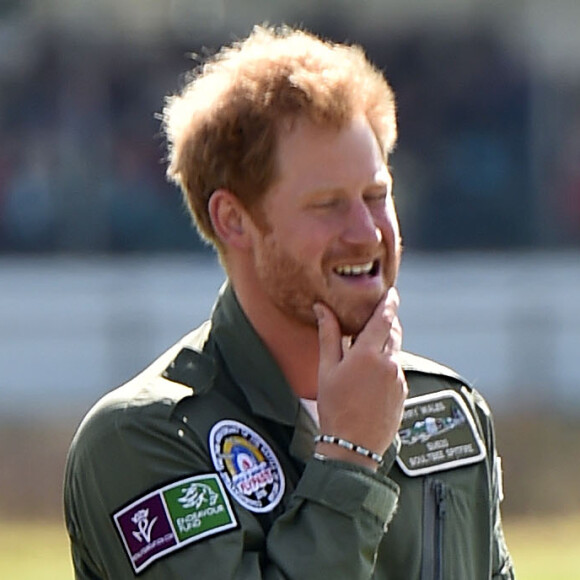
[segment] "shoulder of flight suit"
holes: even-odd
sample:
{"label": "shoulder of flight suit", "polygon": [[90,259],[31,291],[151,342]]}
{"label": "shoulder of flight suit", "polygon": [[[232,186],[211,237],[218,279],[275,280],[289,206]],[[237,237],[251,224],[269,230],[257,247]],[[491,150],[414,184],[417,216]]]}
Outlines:
{"label": "shoulder of flight suit", "polygon": [[[72,442],[68,461],[79,460],[86,453],[92,453],[99,442],[104,439],[110,439],[114,433],[122,433],[127,429],[140,425],[143,430],[147,424],[152,424],[155,432],[170,423],[175,407],[181,400],[194,394],[196,386],[168,378],[167,371],[172,368],[184,348],[195,349],[204,341],[207,335],[207,325],[204,324],[177,342],[145,369],[125,384],[104,395],[90,410],[81,423]],[[202,380],[204,374],[195,373]]]}
{"label": "shoulder of flight suit", "polygon": [[[81,423],[72,444],[74,451],[80,439],[79,434],[83,433],[83,439],[89,442],[102,431],[107,432],[113,424],[123,420],[123,416],[130,416],[135,408],[141,416],[149,414],[158,418],[168,419],[176,403],[183,398],[192,394],[192,388],[178,382],[169,380],[163,376],[167,367],[171,365],[182,349],[184,343],[191,343],[191,336],[196,333],[191,333],[170,348],[145,369],[128,382],[104,395],[90,410]],[[90,435],[87,439],[87,431]]]}
{"label": "shoulder of flight suit", "polygon": [[472,406],[479,420],[488,448],[493,449],[495,442],[489,437],[493,434],[492,421],[492,413],[484,397],[470,382],[451,368],[428,358],[404,351],[401,355],[401,364],[410,384],[410,396],[413,396],[413,381],[409,377],[416,373],[435,379],[427,390],[433,391],[451,387],[462,393]]}
{"label": "shoulder of flight suit", "polygon": [[491,420],[492,413],[485,399],[479,391],[466,379],[451,368],[428,358],[405,351],[401,353],[401,365],[406,374],[418,373],[440,379],[444,381],[449,385],[461,391],[471,401],[486,424]]}
{"label": "shoulder of flight suit", "polygon": [[428,374],[438,375],[457,380],[466,385],[468,385],[467,381],[451,368],[427,358],[405,351],[401,353],[400,360],[404,371],[417,372]]}
{"label": "shoulder of flight suit", "polygon": [[148,367],[127,383],[106,394],[95,404],[82,421],[71,444],[67,459],[64,483],[64,504],[67,527],[72,541],[73,562],[77,579],[98,577],[99,562],[112,561],[113,576],[121,577],[126,574],[127,558],[119,551],[120,545],[112,520],[113,513],[129,501],[160,485],[189,475],[197,465],[204,465],[204,453],[202,444],[190,438],[185,439],[180,435],[181,423],[174,417],[176,404],[193,394],[193,388],[164,378],[164,372],[185,345],[195,345],[205,329],[201,328],[189,334],[163,354]]}

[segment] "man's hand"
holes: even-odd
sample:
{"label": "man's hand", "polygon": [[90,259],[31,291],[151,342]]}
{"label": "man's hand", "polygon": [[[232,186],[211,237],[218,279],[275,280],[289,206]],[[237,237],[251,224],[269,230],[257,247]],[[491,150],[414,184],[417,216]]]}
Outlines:
{"label": "man's hand", "polygon": [[[392,442],[399,428],[403,411],[403,405],[408,392],[405,377],[398,360],[402,342],[402,329],[397,316],[399,302],[398,291],[392,287],[378,304],[373,314],[352,345],[347,345],[341,336],[339,324],[333,312],[320,302],[314,306],[318,321],[320,354],[317,400],[321,433],[345,439],[382,455]],[[332,444],[318,442],[317,451],[329,457],[359,463],[375,469],[376,463],[365,457]]]}

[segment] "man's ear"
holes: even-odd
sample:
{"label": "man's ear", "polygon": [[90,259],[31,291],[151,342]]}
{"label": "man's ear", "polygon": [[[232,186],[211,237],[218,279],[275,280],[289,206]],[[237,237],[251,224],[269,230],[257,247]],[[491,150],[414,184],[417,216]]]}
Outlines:
{"label": "man's ear", "polygon": [[224,189],[219,189],[214,191],[209,200],[208,207],[209,215],[215,232],[225,246],[232,246],[241,249],[246,249],[251,246],[251,237],[248,229],[250,217],[240,200],[232,193],[228,190]]}

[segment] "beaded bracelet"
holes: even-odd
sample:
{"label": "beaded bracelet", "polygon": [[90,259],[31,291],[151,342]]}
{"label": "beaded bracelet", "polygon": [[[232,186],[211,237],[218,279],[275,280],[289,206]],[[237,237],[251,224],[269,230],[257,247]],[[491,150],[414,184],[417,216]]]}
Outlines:
{"label": "beaded bracelet", "polygon": [[371,459],[380,465],[383,460],[382,456],[364,447],[338,437],[327,435],[317,435],[314,440],[317,443],[322,442],[337,445],[348,450],[352,451]]}

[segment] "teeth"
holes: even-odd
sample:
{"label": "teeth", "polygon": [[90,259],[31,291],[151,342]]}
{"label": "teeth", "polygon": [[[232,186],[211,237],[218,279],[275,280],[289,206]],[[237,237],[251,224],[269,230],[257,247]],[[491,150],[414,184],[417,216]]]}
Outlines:
{"label": "teeth", "polygon": [[347,276],[356,276],[370,273],[373,267],[373,262],[368,262],[368,263],[357,265],[348,265],[338,266],[335,270],[337,274]]}

